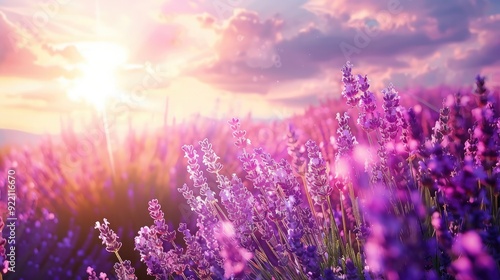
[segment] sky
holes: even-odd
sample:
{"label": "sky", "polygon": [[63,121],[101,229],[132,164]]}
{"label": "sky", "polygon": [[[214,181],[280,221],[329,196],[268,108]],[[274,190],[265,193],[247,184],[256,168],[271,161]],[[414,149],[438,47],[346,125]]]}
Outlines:
{"label": "sky", "polygon": [[354,66],[354,73],[368,75],[373,90],[377,92],[392,83],[403,92],[408,87],[433,87],[439,85],[470,86],[477,74],[485,75],[490,86],[500,84],[500,3],[496,0],[379,0],[199,0],[193,1],[155,0],[136,1],[102,0],[0,0],[0,129],[13,129],[34,133],[59,133],[62,122],[70,120],[78,127],[91,114],[100,114],[115,119],[117,115],[138,124],[153,125],[174,117],[181,119],[194,113],[215,117],[240,116],[250,111],[255,118],[283,118],[325,98],[339,96],[342,89],[340,68],[349,60]]}

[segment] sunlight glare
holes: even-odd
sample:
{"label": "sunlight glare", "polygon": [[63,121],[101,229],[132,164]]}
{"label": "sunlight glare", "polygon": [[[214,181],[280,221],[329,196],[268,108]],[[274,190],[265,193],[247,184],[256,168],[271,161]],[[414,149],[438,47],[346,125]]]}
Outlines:
{"label": "sunlight glare", "polygon": [[81,43],[77,45],[77,49],[82,55],[86,62],[78,66],[83,75],[75,80],[70,87],[67,94],[72,100],[83,100],[92,104],[99,110],[104,110],[107,101],[110,97],[118,94],[117,84],[115,71],[126,62],[128,54],[125,48],[113,43],[96,42],[90,43]]}

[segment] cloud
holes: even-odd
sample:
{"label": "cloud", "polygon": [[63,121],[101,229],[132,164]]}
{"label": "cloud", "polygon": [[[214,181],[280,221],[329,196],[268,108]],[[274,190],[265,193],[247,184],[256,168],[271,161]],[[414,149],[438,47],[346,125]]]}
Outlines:
{"label": "cloud", "polygon": [[34,110],[38,112],[70,112],[77,109],[82,106],[83,103],[74,102],[69,99],[65,91],[60,85],[58,81],[40,80],[34,80],[30,78],[19,78],[1,77],[3,78],[0,82],[2,86],[0,89],[0,96],[2,96],[2,101],[0,104],[1,110]]}
{"label": "cloud", "polygon": [[[361,59],[367,56],[379,55],[390,56],[401,54],[415,55],[422,57],[430,55],[440,47],[455,42],[462,42],[470,38],[471,34],[468,26],[472,20],[483,15],[488,6],[488,1],[411,1],[399,0],[377,1],[365,1],[359,0],[349,1],[313,0],[305,4],[305,8],[328,18],[328,25],[336,28],[325,33],[326,37],[332,36],[353,47],[350,51]],[[367,30],[376,31],[377,35],[371,37]]]}
{"label": "cloud", "polygon": [[65,59],[66,62],[73,64],[80,63],[84,61],[84,59],[75,46],[72,45],[66,46],[62,48],[56,48],[52,46],[45,44],[42,46],[45,51],[52,56],[59,56]]}
{"label": "cloud", "polygon": [[136,61],[141,62],[148,61],[152,61],[156,62],[163,61],[177,49],[176,44],[179,44],[179,39],[183,31],[183,27],[175,24],[163,23],[156,23],[146,28],[141,35],[137,34],[138,40],[137,46],[133,48],[132,53],[131,61]]}
{"label": "cloud", "polygon": [[478,69],[482,67],[493,66],[500,66],[500,38],[498,35],[498,26],[500,26],[500,14],[497,15],[489,16],[485,18],[478,19],[472,26],[476,33],[478,38],[474,47],[467,50],[460,54],[460,57],[450,59],[448,63],[449,67],[456,68],[471,68]]}
{"label": "cloud", "polygon": [[[26,40],[30,40],[24,32],[17,28],[9,21],[4,13],[0,12],[0,33],[7,35],[0,37],[0,75],[4,76],[19,77],[27,77],[40,80],[52,79],[64,76],[68,77],[74,74],[60,66],[53,65],[47,66],[43,66],[37,63],[38,57],[35,49],[26,45]],[[64,49],[60,51],[52,49],[49,47],[42,45],[42,52],[47,52],[51,55],[60,55],[69,60],[73,59],[77,59],[78,55],[70,48]]]}
{"label": "cloud", "polygon": [[[208,29],[218,30],[218,39],[214,57],[201,63],[193,63],[187,73],[215,86],[230,91],[267,93],[278,82],[286,82],[313,77],[327,68],[339,68],[349,59],[360,65],[380,65],[387,68],[408,68],[408,59],[415,58],[423,60],[428,59],[445,47],[473,39],[470,29],[470,23],[483,15],[488,3],[484,1],[437,2],[425,1],[425,3],[393,0],[383,1],[321,1],[308,1],[303,7],[319,16],[306,27],[290,26],[287,21],[276,17],[264,19],[255,12],[241,10],[228,20],[227,25],[218,25],[214,19],[208,16],[201,18],[200,23]],[[279,57],[281,67],[272,67],[273,58]],[[259,58],[251,60],[254,53]],[[285,26],[288,33],[282,33]],[[485,58],[492,54],[488,51]],[[260,38],[253,42],[251,38]],[[255,84],[256,79],[260,80]]]}
{"label": "cloud", "polygon": [[207,15],[199,18],[199,22],[207,29],[211,29],[217,33],[217,38],[214,47],[214,51],[211,58],[200,62],[193,62],[191,67],[187,68],[185,73],[224,90],[242,92],[265,93],[273,83],[277,83],[281,80],[293,78],[293,71],[284,73],[282,68],[295,69],[289,65],[281,65],[280,50],[275,46],[283,39],[280,31],[284,22],[277,17],[261,20],[257,13],[239,9],[236,14],[224,25],[216,25],[214,19]]}

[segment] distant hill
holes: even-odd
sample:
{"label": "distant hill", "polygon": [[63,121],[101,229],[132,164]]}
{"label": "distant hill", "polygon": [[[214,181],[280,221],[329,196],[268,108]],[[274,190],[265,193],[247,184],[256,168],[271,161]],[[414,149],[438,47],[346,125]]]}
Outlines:
{"label": "distant hill", "polygon": [[7,145],[11,146],[12,145],[27,145],[36,143],[42,139],[43,137],[42,135],[29,133],[21,131],[8,129],[0,129],[0,147],[3,147]]}

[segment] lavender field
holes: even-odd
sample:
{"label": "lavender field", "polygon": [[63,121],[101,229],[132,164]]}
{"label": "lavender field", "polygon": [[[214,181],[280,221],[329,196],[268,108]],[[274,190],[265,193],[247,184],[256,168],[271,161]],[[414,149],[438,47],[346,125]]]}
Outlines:
{"label": "lavender field", "polygon": [[26,280],[73,279],[105,280],[166,279],[353,280],[500,280],[500,40],[500,4],[492,0],[438,1],[298,0],[274,3],[257,0],[146,1],[142,2],[51,0],[39,2],[0,0],[0,251],[0,279]]}
{"label": "lavender field", "polygon": [[[200,117],[175,125],[169,125],[158,131],[141,132],[131,128],[115,156],[116,170],[112,173],[104,143],[83,143],[82,137],[69,130],[59,138],[46,138],[32,147],[9,147],[2,152],[2,178],[11,175],[9,170],[16,170],[17,213],[18,217],[16,267],[30,267],[11,274],[5,267],[5,279],[83,279],[88,272],[90,279],[98,279],[101,270],[111,279],[147,279],[147,275],[164,279],[498,279],[500,262],[499,207],[500,182],[498,92],[488,89],[483,78],[477,76],[475,89],[446,96],[439,113],[417,104],[403,106],[397,89],[390,85],[378,95],[372,93],[366,76],[355,75],[349,63],[342,68],[343,98],[330,100],[286,120],[260,123],[249,118],[215,121]],[[4,230],[4,259],[9,260],[8,231]],[[441,91],[420,93],[435,97]],[[264,136],[266,131],[273,131],[274,137]]]}

